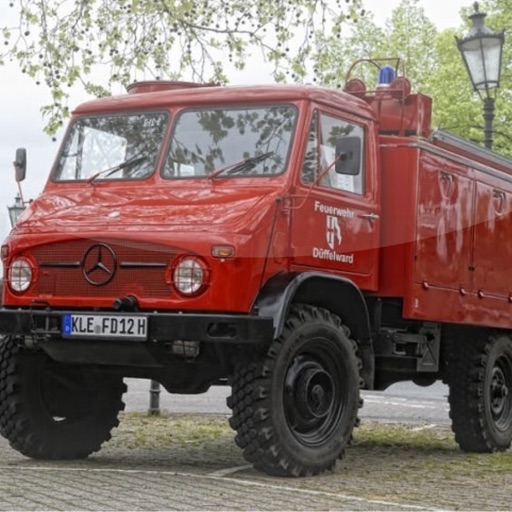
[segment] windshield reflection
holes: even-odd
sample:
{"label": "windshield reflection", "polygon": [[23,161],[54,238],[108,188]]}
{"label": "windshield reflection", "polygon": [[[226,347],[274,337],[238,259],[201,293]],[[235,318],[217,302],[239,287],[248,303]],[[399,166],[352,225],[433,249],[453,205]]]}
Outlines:
{"label": "windshield reflection", "polygon": [[[166,178],[175,179],[208,177],[210,175],[220,178],[236,177],[241,175],[262,176],[275,175],[284,172],[287,164],[296,117],[296,108],[290,105],[277,105],[277,106],[230,108],[215,108],[185,111],[178,116],[162,174]],[[228,169],[236,167],[236,172],[230,173]],[[241,166],[240,162],[251,164]]]}
{"label": "windshield reflection", "polygon": [[56,181],[101,180],[123,179],[128,180],[145,178],[153,173],[163,143],[163,139],[169,116],[164,113],[143,113],[139,114],[97,116],[79,118],[73,124],[67,136],[53,177]]}

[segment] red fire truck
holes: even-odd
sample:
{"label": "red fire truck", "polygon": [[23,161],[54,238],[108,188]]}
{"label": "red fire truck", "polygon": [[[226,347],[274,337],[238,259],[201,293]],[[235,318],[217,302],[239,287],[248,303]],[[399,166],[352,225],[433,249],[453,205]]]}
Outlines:
{"label": "red fire truck", "polygon": [[[351,78],[342,91],[313,86],[210,86],[162,81],[135,83],[126,95],[87,102],[75,110],[43,193],[30,204],[0,249],[5,273],[0,323],[0,431],[17,451],[37,459],[85,458],[108,439],[122,409],[123,377],[155,379],[171,393],[204,393],[212,384],[227,383],[232,387],[230,424],[246,459],[258,469],[274,475],[304,476],[330,469],[343,454],[357,420],[361,389],[381,390],[398,381],[411,380],[423,386],[441,379],[449,385],[449,404],[455,438],[464,451],[485,452],[509,449],[512,435],[512,275],[508,268],[512,254],[512,162],[465,140],[431,128],[431,98],[412,93],[409,81],[387,67],[378,88],[370,91],[361,79]],[[25,150],[18,150],[15,164],[18,180],[25,178]]]}

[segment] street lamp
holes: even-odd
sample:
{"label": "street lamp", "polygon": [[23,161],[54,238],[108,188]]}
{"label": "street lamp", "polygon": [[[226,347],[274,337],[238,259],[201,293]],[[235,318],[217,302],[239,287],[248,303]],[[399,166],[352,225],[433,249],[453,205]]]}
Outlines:
{"label": "street lamp", "polygon": [[479,12],[478,2],[474,2],[475,12],[469,18],[473,24],[466,37],[462,39],[456,38],[459,51],[460,51],[474,89],[479,95],[483,102],[483,115],[485,123],[484,130],[484,143],[486,148],[492,149],[493,141],[493,125],[496,90],[499,86],[504,38],[504,31],[496,34],[483,24],[486,13]]}
{"label": "street lamp", "polygon": [[19,217],[25,208],[22,199],[18,193],[15,198],[15,201],[13,205],[7,207],[11,224],[11,227],[14,227]]}

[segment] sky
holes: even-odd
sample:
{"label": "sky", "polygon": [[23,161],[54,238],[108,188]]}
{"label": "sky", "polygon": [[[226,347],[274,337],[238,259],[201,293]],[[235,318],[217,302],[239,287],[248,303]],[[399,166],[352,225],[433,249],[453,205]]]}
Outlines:
{"label": "sky", "polygon": [[[44,90],[36,85],[13,65],[7,65],[0,68],[0,241],[4,240],[10,229],[7,206],[13,204],[17,191],[12,164],[17,147],[27,147],[28,157],[27,179],[22,183],[23,193],[26,199],[33,198],[41,193],[54,159],[62,134],[58,134],[56,143],[43,133],[44,124],[39,109],[49,99]],[[473,5],[473,0],[420,0],[427,16],[441,29],[461,26],[460,9]],[[364,0],[365,8],[374,14],[374,19],[383,23],[390,15],[393,9],[398,6],[400,0]],[[249,69],[233,78],[231,83],[256,83],[261,75]],[[13,14],[6,1],[0,3],[0,20],[8,19]],[[76,91],[72,96],[71,107],[90,98],[80,91]]]}

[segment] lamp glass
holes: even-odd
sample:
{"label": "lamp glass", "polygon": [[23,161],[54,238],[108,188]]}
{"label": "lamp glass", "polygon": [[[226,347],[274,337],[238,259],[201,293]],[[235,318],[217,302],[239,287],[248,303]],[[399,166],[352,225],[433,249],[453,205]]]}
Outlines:
{"label": "lamp glass", "polygon": [[499,86],[501,62],[501,56],[503,41],[502,33],[497,35],[483,35],[466,40],[460,43],[460,49],[466,62],[471,81],[475,90],[482,90],[495,88]]}
{"label": "lamp glass", "polygon": [[11,224],[11,227],[14,227],[17,222],[18,219],[24,210],[24,206],[21,200],[20,196],[16,196],[15,201],[15,202],[12,206],[8,206],[8,211]]}

